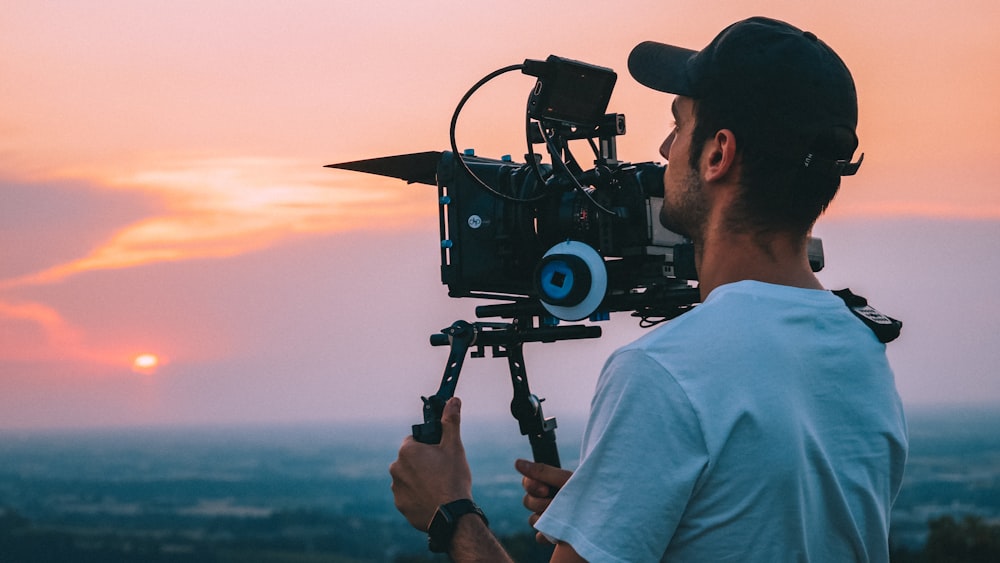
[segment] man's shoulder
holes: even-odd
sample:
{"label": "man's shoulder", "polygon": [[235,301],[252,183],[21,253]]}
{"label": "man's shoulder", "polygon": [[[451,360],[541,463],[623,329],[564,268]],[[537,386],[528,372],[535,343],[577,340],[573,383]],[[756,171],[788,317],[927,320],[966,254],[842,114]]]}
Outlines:
{"label": "man's shoulder", "polygon": [[644,354],[681,380],[695,367],[716,368],[773,354],[775,347],[806,350],[825,349],[835,342],[849,341],[859,346],[868,340],[875,342],[870,333],[850,312],[841,300],[828,291],[813,290],[751,282],[739,282],[718,287],[705,301],[688,312],[654,329],[616,352],[620,355]]}
{"label": "man's shoulder", "polygon": [[754,285],[740,282],[719,287],[710,294],[706,300],[678,317],[663,323],[622,349],[643,349],[650,346],[667,345],[683,346],[685,342],[696,341],[706,338],[718,339],[724,335],[726,327],[732,327],[742,316],[758,314],[766,306],[762,303]]}
{"label": "man's shoulder", "polygon": [[832,316],[850,319],[851,315],[842,300],[828,291],[784,286],[746,280],[717,287],[703,302],[677,318],[665,323],[635,342],[668,338],[699,338],[706,332],[714,338],[719,338],[734,327],[744,328],[767,323],[784,324],[789,317],[814,316]]}

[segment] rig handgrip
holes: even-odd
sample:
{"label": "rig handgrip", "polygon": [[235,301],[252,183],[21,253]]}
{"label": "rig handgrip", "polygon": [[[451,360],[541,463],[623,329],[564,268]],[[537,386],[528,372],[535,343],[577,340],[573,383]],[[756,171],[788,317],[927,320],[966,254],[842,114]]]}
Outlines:
{"label": "rig handgrip", "polygon": [[550,430],[540,435],[535,435],[529,436],[529,440],[531,447],[534,461],[540,463],[544,463],[557,468],[561,467],[554,432]]}
{"label": "rig handgrip", "polygon": [[440,420],[436,421],[431,421],[420,424],[412,425],[412,435],[416,441],[426,444],[440,444],[442,433],[442,426]]}

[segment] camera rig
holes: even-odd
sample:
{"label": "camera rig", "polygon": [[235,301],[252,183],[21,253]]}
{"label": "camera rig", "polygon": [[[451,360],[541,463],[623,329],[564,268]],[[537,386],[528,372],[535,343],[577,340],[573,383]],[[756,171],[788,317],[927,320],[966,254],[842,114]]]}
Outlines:
{"label": "camera rig", "polygon": [[[555,445],[555,419],[544,419],[540,400],[529,391],[522,353],[522,343],[600,337],[601,328],[590,325],[556,326],[559,321],[607,320],[612,312],[631,312],[646,327],[675,317],[692,308],[699,299],[693,247],[688,239],[663,227],[658,220],[663,201],[663,166],[652,162],[634,164],[618,160],[615,137],[626,134],[625,115],[606,112],[617,77],[613,70],[552,55],[544,61],[529,60],[491,72],[468,90],[455,109],[450,126],[451,151],[431,151],[334,164],[327,167],[377,174],[438,187],[441,277],[451,296],[501,301],[476,307],[476,317],[510,319],[505,323],[459,321],[431,337],[431,345],[450,345],[451,353],[437,394],[423,398],[425,423],[412,427],[416,440],[439,443],[443,406],[454,393],[466,352],[481,358],[488,346],[496,357],[508,357],[514,393],[510,410],[530,440],[536,461],[560,465]],[[455,135],[458,118],[466,102],[482,85],[502,74],[517,70],[536,78],[527,100],[525,131],[527,146],[524,163],[516,163],[508,156],[497,159],[478,157],[471,151],[459,151]],[[569,149],[572,141],[587,142],[593,155],[593,166],[586,170]],[[810,261],[815,272],[823,267],[822,243],[816,238],[810,244]],[[549,163],[534,148],[543,144]]]}

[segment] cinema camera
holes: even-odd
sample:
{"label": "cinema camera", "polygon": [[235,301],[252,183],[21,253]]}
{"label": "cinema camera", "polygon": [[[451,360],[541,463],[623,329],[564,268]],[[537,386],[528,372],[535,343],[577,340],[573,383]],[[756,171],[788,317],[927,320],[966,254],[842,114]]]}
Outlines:
{"label": "cinema camera", "polygon": [[[644,327],[676,317],[696,304],[699,290],[689,282],[697,279],[691,242],[663,227],[658,219],[663,200],[663,166],[652,162],[633,164],[617,159],[616,137],[626,133],[624,114],[605,113],[617,78],[613,70],[551,55],[545,61],[529,60],[491,72],[468,90],[453,113],[450,130],[451,152],[432,151],[327,165],[334,168],[373,173],[438,186],[441,279],[452,296],[504,301],[475,308],[478,318],[510,318],[512,323],[458,322],[430,338],[433,345],[451,345],[451,353],[438,394],[424,399],[424,424],[414,426],[414,437],[430,444],[440,440],[440,415],[446,401],[452,396],[466,352],[474,346],[473,356],[482,357],[484,347],[491,347],[495,356],[508,356],[514,392],[511,409],[531,443],[536,460],[559,466],[554,437],[555,420],[542,417],[539,399],[529,392],[520,345],[524,342],[600,337],[600,327],[583,325],[557,326],[558,321],[606,320],[612,312],[630,311]],[[491,159],[458,150],[454,131],[463,106],[478,89],[501,74],[518,70],[537,79],[528,96],[526,115],[527,163],[514,163],[511,158]],[[594,156],[593,167],[586,170],[570,151],[570,141],[586,142]],[[810,260],[815,271],[822,268],[822,246],[816,239],[810,244]],[[535,147],[543,144],[551,162],[545,163]]]}

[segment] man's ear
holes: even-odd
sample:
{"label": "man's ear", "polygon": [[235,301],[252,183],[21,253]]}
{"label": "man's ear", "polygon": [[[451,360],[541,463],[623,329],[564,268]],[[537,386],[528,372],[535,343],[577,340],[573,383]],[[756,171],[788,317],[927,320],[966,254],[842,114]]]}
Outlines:
{"label": "man's ear", "polygon": [[733,132],[727,129],[722,129],[716,132],[715,136],[707,141],[702,152],[702,175],[705,182],[719,181],[735,171],[736,157],[736,138]]}

